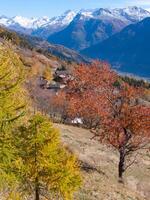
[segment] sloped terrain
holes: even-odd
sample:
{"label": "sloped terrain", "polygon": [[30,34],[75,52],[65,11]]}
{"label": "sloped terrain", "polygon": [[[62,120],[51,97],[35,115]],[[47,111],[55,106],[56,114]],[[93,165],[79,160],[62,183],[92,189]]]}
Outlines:
{"label": "sloped terrain", "polygon": [[48,58],[52,56],[52,55],[57,57],[62,60],[66,60],[67,61],[72,62],[72,61],[80,63],[81,62],[89,62],[90,59],[89,59],[84,56],[82,56],[78,53],[72,50],[60,45],[53,45],[43,40],[36,37],[29,36],[24,34],[17,33],[13,31],[11,31],[6,28],[0,26],[0,40],[5,40],[3,39],[9,40],[15,45],[23,49],[28,49],[36,51],[48,57]]}
{"label": "sloped terrain", "polygon": [[116,151],[111,148],[101,144],[95,140],[91,140],[92,134],[87,130],[81,128],[65,125],[59,124],[55,124],[56,127],[60,129],[62,136],[63,141],[68,147],[71,151],[75,152],[81,162],[82,169],[83,175],[83,186],[80,190],[75,197],[76,200],[149,200],[150,192],[150,181],[149,183],[150,177],[150,155],[146,152],[139,152],[136,161],[136,163],[132,166],[128,170],[125,174],[125,184],[118,183],[117,178],[117,171],[118,155]]}
{"label": "sloped terrain", "polygon": [[127,24],[127,23],[119,19],[114,18],[112,19],[98,19],[90,18],[85,20],[81,14],[78,14],[72,22],[63,30],[59,32],[55,33],[50,36],[49,35],[48,41],[53,43],[54,44],[60,44],[72,49],[77,50],[81,50],[104,40],[123,29]]}
{"label": "sloped terrain", "polygon": [[67,47],[78,51],[91,46],[97,44],[102,41],[119,32],[125,27],[130,24],[136,23],[145,18],[150,16],[149,12],[141,8],[134,6],[132,7],[123,8],[117,9],[112,9],[102,8],[91,10],[82,10],[76,15],[68,26],[62,30],[53,34],[48,37],[48,41],[57,44],[63,45]]}
{"label": "sloped terrain", "polygon": [[97,58],[108,61],[115,67],[119,70],[123,72],[125,72],[132,73],[137,75],[146,77],[150,77],[150,58],[149,60],[150,54],[150,41],[149,37],[150,33],[150,18],[147,18],[142,21],[136,24],[132,25],[130,25],[121,31],[121,32],[114,35],[108,39],[98,44],[84,50],[81,52],[85,55],[90,56],[93,58]]}

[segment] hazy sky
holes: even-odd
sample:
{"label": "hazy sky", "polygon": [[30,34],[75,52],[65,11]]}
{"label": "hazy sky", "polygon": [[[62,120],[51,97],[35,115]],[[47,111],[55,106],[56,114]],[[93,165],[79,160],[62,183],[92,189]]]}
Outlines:
{"label": "hazy sky", "polygon": [[61,14],[65,11],[69,9],[74,10],[79,10],[83,8],[88,8],[109,7],[124,7],[133,5],[138,6],[140,6],[144,8],[150,9],[150,0],[0,0],[0,15],[13,16],[17,15],[21,15],[27,17],[34,17],[47,16],[51,17],[56,16]]}

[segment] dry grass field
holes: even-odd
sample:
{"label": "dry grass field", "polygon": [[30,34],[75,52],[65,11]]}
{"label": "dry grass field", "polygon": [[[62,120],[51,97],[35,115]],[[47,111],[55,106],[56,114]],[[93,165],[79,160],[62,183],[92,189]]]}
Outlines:
{"label": "dry grass field", "polygon": [[104,145],[100,144],[97,140],[91,140],[92,134],[88,130],[72,126],[59,124],[55,124],[56,127],[60,129],[62,137],[63,142],[68,146],[68,148],[76,154],[81,162],[83,167],[82,173],[83,177],[83,185],[79,192],[75,195],[75,200],[150,200],[150,155],[146,152],[139,152],[135,164],[131,166],[125,174],[125,183],[123,184],[118,183],[117,174],[118,153],[113,149]]}

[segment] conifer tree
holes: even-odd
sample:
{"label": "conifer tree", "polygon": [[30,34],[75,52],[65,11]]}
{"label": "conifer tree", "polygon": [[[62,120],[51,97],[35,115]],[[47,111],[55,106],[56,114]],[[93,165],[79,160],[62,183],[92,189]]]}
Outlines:
{"label": "conifer tree", "polygon": [[9,188],[8,182],[14,184],[15,182],[15,178],[13,174],[9,170],[12,163],[13,159],[15,159],[14,155],[14,151],[15,151],[12,145],[12,141],[11,132],[17,120],[24,112],[25,101],[23,100],[24,92],[21,87],[21,83],[23,78],[23,67],[18,55],[14,52],[11,46],[8,42],[5,43],[0,43],[0,182],[1,190],[5,187]]}
{"label": "conifer tree", "polygon": [[33,198],[33,193],[35,200],[38,200],[44,197],[47,199],[60,199],[71,200],[73,196],[73,192],[77,190],[81,183],[81,178],[77,160],[75,156],[70,153],[61,145],[60,140],[60,136],[58,131],[47,118],[40,115],[41,114],[37,114],[29,120],[27,125],[20,126],[14,134],[14,142],[16,146],[15,148],[18,149],[16,156],[16,162],[12,165],[16,168],[12,170],[15,171],[18,178],[21,184],[20,185],[21,190],[25,190],[27,194]]}

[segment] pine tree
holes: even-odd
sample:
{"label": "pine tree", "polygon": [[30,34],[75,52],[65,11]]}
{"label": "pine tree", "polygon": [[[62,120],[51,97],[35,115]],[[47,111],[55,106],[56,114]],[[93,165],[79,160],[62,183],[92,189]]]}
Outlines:
{"label": "pine tree", "polygon": [[4,44],[6,45],[2,44],[0,46],[0,127],[3,127],[4,124],[8,124],[8,122],[16,121],[15,120],[17,117],[18,119],[21,114],[22,116],[22,109],[24,106],[24,98],[23,100],[24,95],[24,91],[22,90],[21,83],[23,79],[23,67],[22,63],[19,58],[19,57],[11,48],[9,43]]}
{"label": "pine tree", "polygon": [[15,148],[18,149],[16,156],[16,162],[12,165],[16,168],[12,170],[15,171],[18,178],[20,182],[20,188],[33,197],[32,195],[34,194],[36,200],[38,200],[44,197],[48,199],[59,199],[72,200],[73,192],[77,190],[81,183],[81,178],[77,160],[75,156],[68,152],[62,145],[60,141],[60,137],[59,132],[46,117],[41,116],[40,114],[35,114],[29,121],[27,125],[20,126],[14,134],[14,138]]}
{"label": "pine tree", "polygon": [[11,132],[18,118],[23,115],[25,103],[23,99],[24,93],[24,92],[21,87],[21,83],[23,79],[23,67],[18,55],[14,52],[9,43],[0,43],[0,182],[1,190],[5,187],[9,188],[10,183],[14,184],[15,182],[15,178],[12,172],[10,172],[9,168],[11,165],[14,158],[15,160],[14,153],[14,149],[12,145],[12,141]]}

